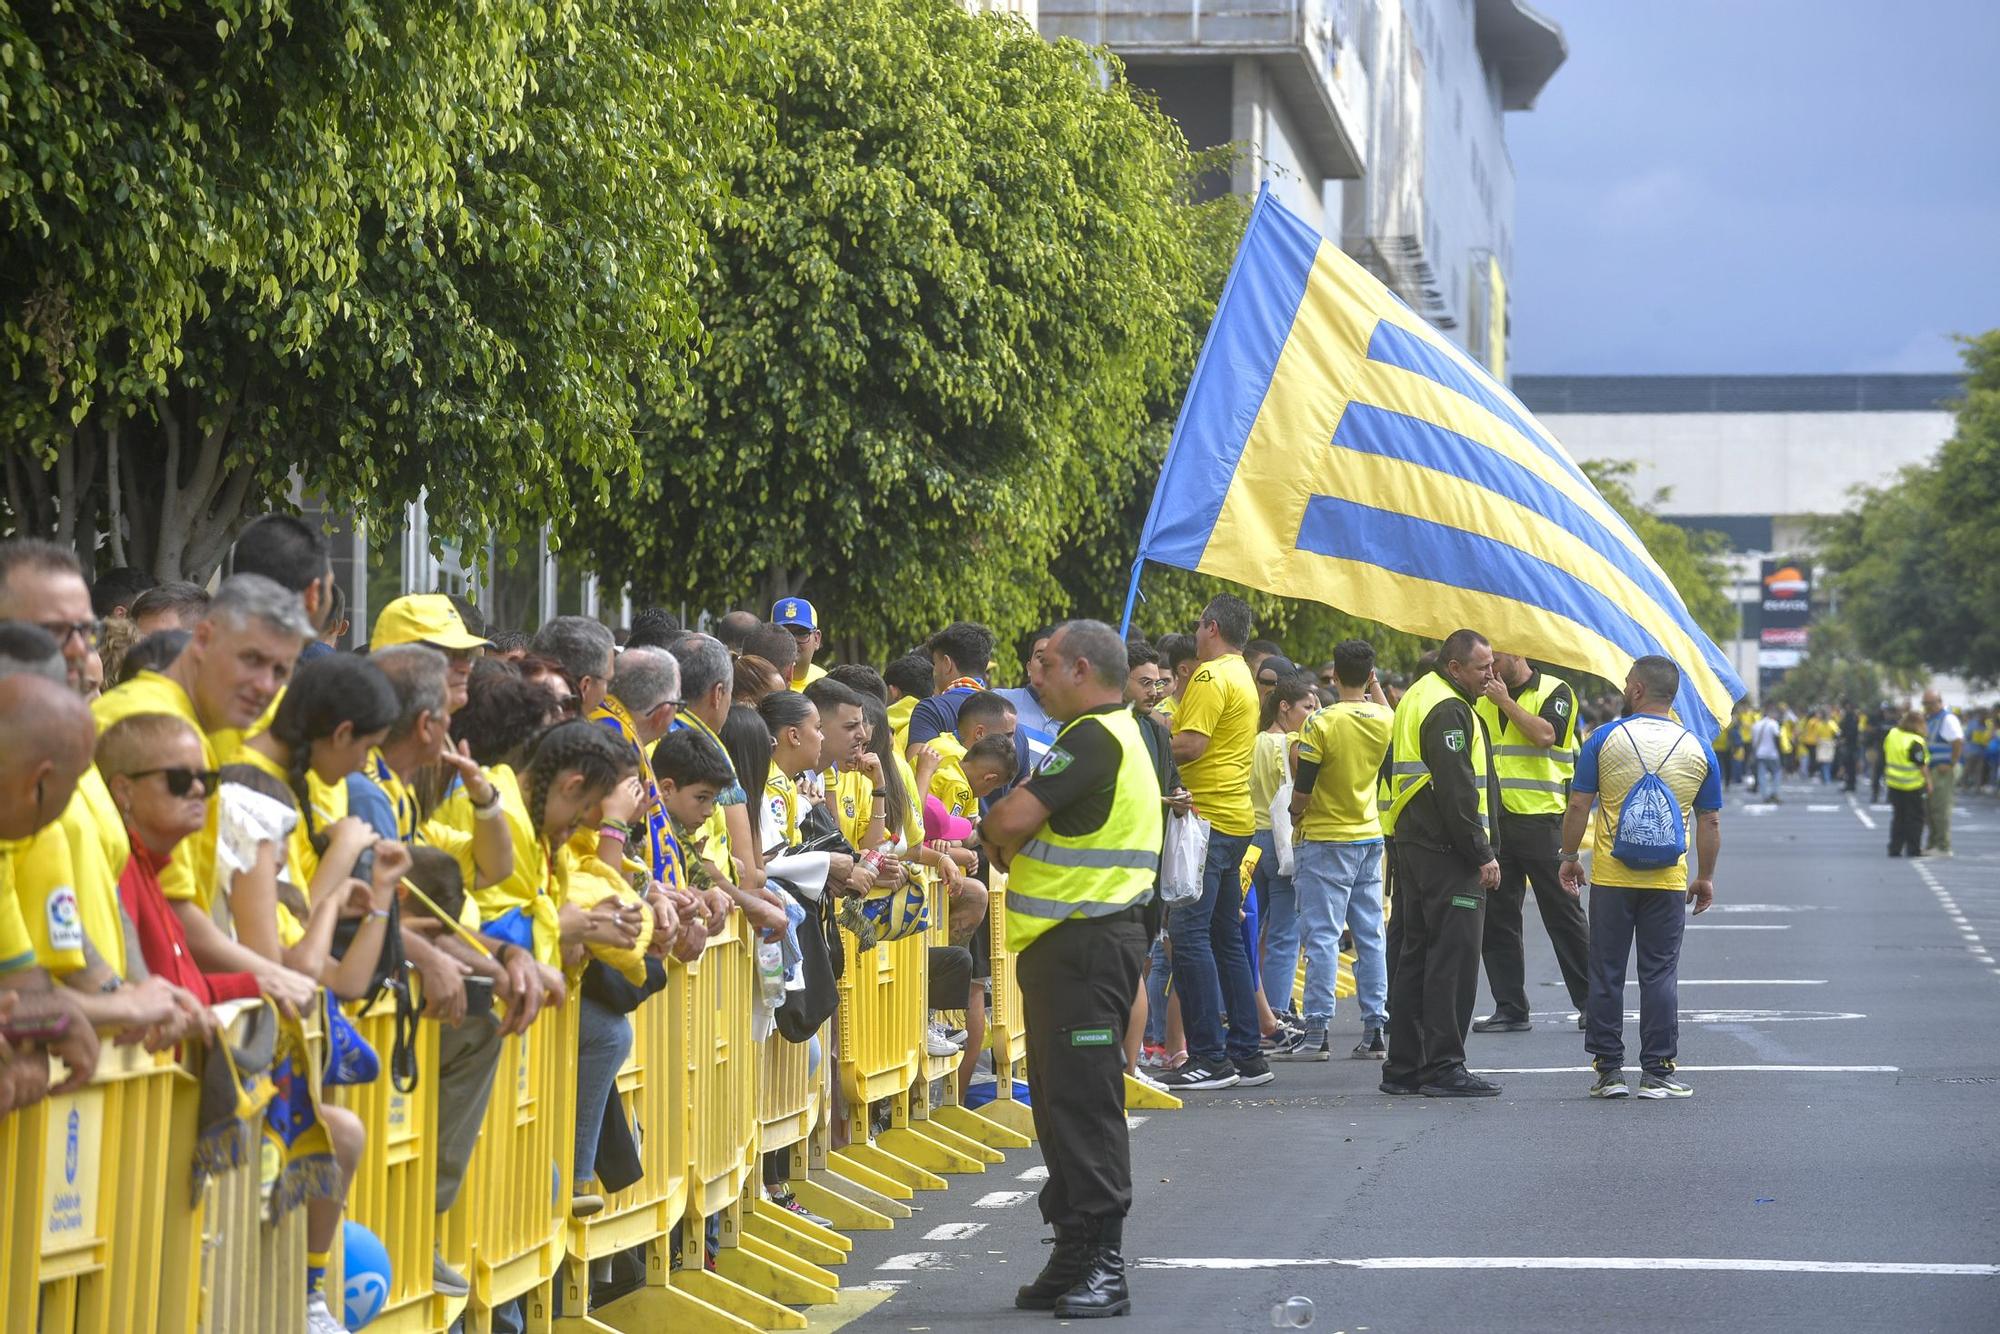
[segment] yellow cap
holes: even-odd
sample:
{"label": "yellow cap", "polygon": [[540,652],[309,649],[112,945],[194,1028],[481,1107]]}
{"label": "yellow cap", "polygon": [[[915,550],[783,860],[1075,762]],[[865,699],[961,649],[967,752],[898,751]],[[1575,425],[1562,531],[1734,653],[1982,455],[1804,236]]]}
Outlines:
{"label": "yellow cap", "polygon": [[376,621],[368,644],[372,651],[404,644],[421,643],[448,650],[491,647],[490,642],[471,634],[466,628],[458,610],[443,593],[401,596],[385,606]]}

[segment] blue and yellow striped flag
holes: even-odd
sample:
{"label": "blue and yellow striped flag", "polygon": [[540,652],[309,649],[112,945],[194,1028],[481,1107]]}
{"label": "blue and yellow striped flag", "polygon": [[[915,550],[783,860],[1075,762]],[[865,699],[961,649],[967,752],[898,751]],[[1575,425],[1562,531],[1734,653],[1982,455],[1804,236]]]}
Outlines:
{"label": "blue and yellow striped flag", "polygon": [[1147,559],[1284,595],[1312,599],[1404,631],[1436,638],[1465,625],[1486,634],[1496,647],[1622,683],[1635,656],[1664,653],[1683,669],[1677,713],[1700,736],[1712,735],[1744,688],[1634,532],[1516,398],[1347,255],[1277,203],[1267,189],[1257,201],[1194,375],[1144,528],[1133,582]]}

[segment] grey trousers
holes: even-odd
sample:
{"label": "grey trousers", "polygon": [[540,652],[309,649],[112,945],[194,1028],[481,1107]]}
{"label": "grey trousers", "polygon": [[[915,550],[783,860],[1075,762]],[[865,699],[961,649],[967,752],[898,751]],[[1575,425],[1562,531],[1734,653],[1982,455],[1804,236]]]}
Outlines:
{"label": "grey trousers", "polygon": [[1928,800],[1929,850],[1935,852],[1951,852],[1951,817],[1956,785],[1956,770],[1948,764],[1930,768],[1931,788]]}
{"label": "grey trousers", "polygon": [[464,1019],[457,1027],[444,1027],[440,1033],[438,1081],[438,1160],[436,1212],[442,1215],[454,1204],[484,1119],[502,1047],[497,1018],[491,1014]]}

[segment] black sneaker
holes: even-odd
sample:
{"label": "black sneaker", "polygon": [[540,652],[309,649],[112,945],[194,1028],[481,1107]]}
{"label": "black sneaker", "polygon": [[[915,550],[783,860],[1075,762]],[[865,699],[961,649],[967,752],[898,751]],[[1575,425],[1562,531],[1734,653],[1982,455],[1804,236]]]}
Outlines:
{"label": "black sneaker", "polygon": [[1596,1099],[1622,1099],[1628,1097],[1630,1092],[1622,1071],[1607,1071],[1601,1073],[1589,1091],[1589,1096]]}
{"label": "black sneaker", "polygon": [[1327,1059],[1326,1030],[1322,1028],[1303,1030],[1295,1041],[1266,1053],[1270,1061],[1321,1061]]}
{"label": "black sneaker", "polygon": [[1364,1032],[1361,1039],[1350,1053],[1352,1059],[1386,1060],[1386,1044],[1383,1031],[1380,1027],[1368,1027]]}
{"label": "black sneaker", "polygon": [[1472,1025],[1472,1031],[1482,1033],[1510,1033],[1531,1031],[1533,1024],[1526,1018],[1515,1019],[1496,1014],[1476,1019]]}
{"label": "black sneaker", "polygon": [[1214,1090],[1232,1087],[1239,1082],[1240,1076],[1234,1068],[1225,1067],[1220,1071],[1213,1071],[1194,1061],[1190,1061],[1179,1069],[1160,1072],[1157,1077],[1160,1084],[1169,1091],[1188,1090]]}
{"label": "black sneaker", "polygon": [[1446,1098],[1474,1098],[1499,1096],[1501,1087],[1467,1071],[1459,1070],[1438,1080],[1421,1085],[1420,1091],[1424,1096]]}
{"label": "black sneaker", "polygon": [[1302,1030],[1281,1020],[1278,1030],[1274,1034],[1265,1035],[1260,1038],[1260,1050],[1266,1054],[1286,1049],[1294,1045],[1303,1035]]}
{"label": "black sneaker", "polygon": [[1238,1085],[1242,1087],[1253,1087],[1271,1083],[1276,1078],[1267,1059],[1260,1055],[1243,1060],[1238,1060],[1233,1063],[1238,1079]]}
{"label": "black sneaker", "polygon": [[1668,1074],[1644,1073],[1636,1096],[1643,1099],[1683,1099],[1693,1096],[1694,1089]]}

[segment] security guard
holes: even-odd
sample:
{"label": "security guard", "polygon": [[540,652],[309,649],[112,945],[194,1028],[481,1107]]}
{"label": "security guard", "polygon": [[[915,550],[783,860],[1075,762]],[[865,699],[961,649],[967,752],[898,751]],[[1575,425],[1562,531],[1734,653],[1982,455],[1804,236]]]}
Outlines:
{"label": "security guard", "polygon": [[1888,856],[1920,857],[1925,818],[1926,794],[1931,789],[1931,775],[1927,764],[1928,746],[1923,715],[1911,709],[1884,736],[1879,771],[1889,790],[1892,812]]}
{"label": "security guard", "polygon": [[1495,652],[1493,677],[1475,705],[1489,732],[1502,801],[1499,846],[1501,882],[1489,901],[1482,946],[1487,980],[1495,1002],[1494,1013],[1473,1023],[1476,1032],[1522,1032],[1531,1027],[1524,981],[1523,910],[1526,889],[1532,885],[1538,909],[1553,946],[1564,984],[1581,1023],[1587,992],[1588,932],[1581,901],[1563,891],[1558,878],[1562,820],[1577,750],[1576,694],[1567,683],[1534,667],[1520,655]]}
{"label": "security guard", "polygon": [[1500,867],[1492,846],[1491,814],[1499,807],[1486,727],[1473,706],[1493,672],[1493,655],[1485,637],[1463,628],[1445,640],[1434,671],[1414,682],[1397,706],[1391,740],[1392,807],[1397,853],[1397,915],[1403,924],[1401,951],[1390,992],[1388,1048],[1381,1092],[1450,1097],[1495,1097],[1501,1089],[1464,1069],[1464,1043],[1477,993],[1479,959],[1487,897],[1500,884]]}
{"label": "security guard", "polygon": [[1137,989],[1146,946],[1142,907],[1152,894],[1164,832],[1162,791],[1136,717],[1123,707],[1127,645],[1109,625],[1084,619],[1059,625],[1044,652],[1042,703],[1064,725],[1036,773],[992,808],[980,826],[980,838],[994,862],[1010,871],[1005,900],[1008,947],[1014,951],[1025,1015],[1034,1122],[1050,1173],[1039,1197],[1041,1213],[1056,1231],[1056,1246],[1041,1274],[1017,1293],[1016,1306],[1073,1318],[1125,1315],[1131,1304],[1120,1247],[1132,1189],[1124,1095],[1122,1037]]}

